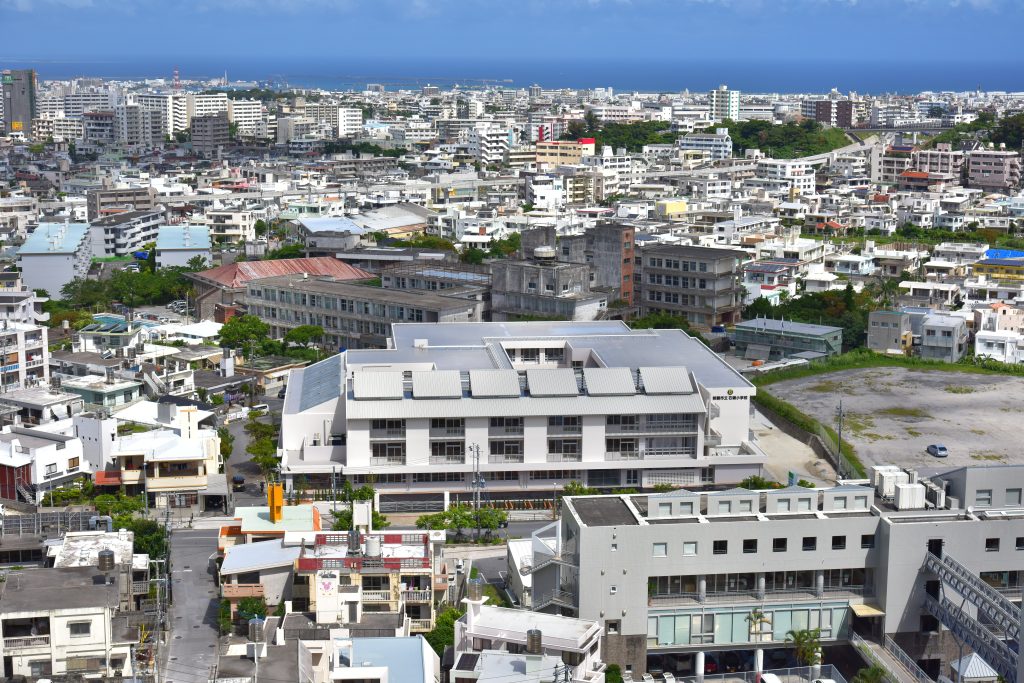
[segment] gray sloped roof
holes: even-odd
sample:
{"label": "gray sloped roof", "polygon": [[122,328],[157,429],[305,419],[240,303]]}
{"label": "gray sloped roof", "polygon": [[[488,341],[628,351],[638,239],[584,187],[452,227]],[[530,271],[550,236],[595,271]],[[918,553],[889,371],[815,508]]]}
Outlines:
{"label": "gray sloped roof", "polygon": [[630,368],[587,368],[583,370],[587,392],[590,396],[632,395],[636,394],[636,388]]}

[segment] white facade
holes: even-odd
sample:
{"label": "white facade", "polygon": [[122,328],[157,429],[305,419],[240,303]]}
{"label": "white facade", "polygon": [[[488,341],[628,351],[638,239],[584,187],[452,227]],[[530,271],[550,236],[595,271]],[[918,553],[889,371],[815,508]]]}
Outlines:
{"label": "white facade", "polygon": [[715,133],[690,133],[680,138],[677,143],[679,149],[703,151],[708,153],[715,160],[732,158],[733,144],[727,128],[718,128]]}
{"label": "white facade", "polygon": [[355,108],[339,107],[337,113],[337,135],[339,138],[354,137],[360,134],[363,129],[363,114],[361,109]]}
{"label": "white facade", "polygon": [[726,85],[722,85],[717,89],[709,91],[709,114],[712,119],[718,123],[727,119],[735,121],[739,119],[740,97],[740,92],[736,90],[730,90]]}
{"label": "white facade", "polygon": [[786,182],[800,194],[805,195],[813,195],[815,187],[815,176],[814,169],[808,162],[800,160],[762,159],[757,162],[756,173],[759,178]]}
{"label": "white facade", "polygon": [[229,100],[227,109],[230,122],[236,125],[240,134],[245,135],[256,135],[263,117],[263,104],[257,100]]}
{"label": "white facade", "polygon": [[59,298],[61,289],[74,278],[86,278],[93,254],[88,224],[71,224],[43,223],[38,226],[18,252],[18,262],[25,286],[30,289],[43,289],[55,298]]}

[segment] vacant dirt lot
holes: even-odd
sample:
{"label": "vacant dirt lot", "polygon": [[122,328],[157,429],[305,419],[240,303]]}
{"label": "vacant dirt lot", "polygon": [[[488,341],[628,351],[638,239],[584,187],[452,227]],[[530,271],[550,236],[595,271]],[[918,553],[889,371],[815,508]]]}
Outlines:
{"label": "vacant dirt lot", "polygon": [[[887,464],[929,466],[950,466],[1004,463],[1024,463],[1020,425],[1024,406],[1024,378],[951,372],[909,370],[901,368],[881,368],[837,372],[804,379],[781,382],[762,388],[790,403],[825,424],[836,426],[836,414],[841,396],[845,415],[843,438],[851,442],[864,465]],[[924,450],[931,443],[944,443],[950,451],[949,457],[943,461],[929,456]]]}

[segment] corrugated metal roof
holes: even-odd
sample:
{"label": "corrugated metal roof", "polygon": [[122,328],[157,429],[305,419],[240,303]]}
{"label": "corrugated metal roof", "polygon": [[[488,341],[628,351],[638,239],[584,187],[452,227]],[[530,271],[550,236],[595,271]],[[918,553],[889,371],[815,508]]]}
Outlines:
{"label": "corrugated metal roof", "polygon": [[700,414],[705,412],[705,406],[698,393],[682,395],[654,396],[637,395],[632,397],[612,396],[578,396],[574,398],[558,397],[478,398],[460,400],[434,399],[390,401],[350,401],[346,407],[347,419],[423,418],[517,416],[581,415],[601,415],[627,413],[661,414],[668,413]]}
{"label": "corrugated metal roof", "polygon": [[391,400],[403,398],[404,392],[403,372],[358,371],[353,374],[353,393],[356,400],[379,399]]}
{"label": "corrugated metal roof", "polygon": [[499,370],[478,369],[469,371],[471,395],[475,398],[518,397],[522,394],[517,371],[511,370]]}
{"label": "corrugated metal roof", "polygon": [[412,371],[413,397],[417,399],[446,398],[462,398],[462,386],[460,372],[456,370],[431,370],[429,371]]}
{"label": "corrugated metal roof", "polygon": [[627,368],[585,368],[583,371],[587,393],[592,396],[631,395],[636,393],[636,388],[631,371]]}
{"label": "corrugated metal roof", "polygon": [[574,370],[566,368],[558,369],[531,369],[526,372],[530,395],[536,397],[559,397],[576,396],[580,393]]}
{"label": "corrugated metal roof", "polygon": [[299,557],[301,550],[299,546],[285,547],[281,541],[277,539],[258,543],[249,543],[237,545],[227,548],[221,569],[221,573],[226,575],[250,572],[290,565]]}
{"label": "corrugated metal roof", "polygon": [[311,276],[328,276],[341,280],[371,279],[373,275],[359,268],[350,265],[331,257],[317,257],[315,258],[281,259],[237,262],[197,273],[198,277],[215,282],[226,288],[236,288],[244,286],[252,280],[287,275],[307,273]]}
{"label": "corrugated metal roof", "polygon": [[341,354],[337,354],[297,372],[301,372],[301,387],[299,402],[299,411],[305,411],[339,396],[341,392]]}
{"label": "corrugated metal roof", "polygon": [[654,395],[663,394],[694,394],[694,388],[690,378],[688,370],[684,367],[660,367],[656,368],[642,367],[639,370],[645,393]]}

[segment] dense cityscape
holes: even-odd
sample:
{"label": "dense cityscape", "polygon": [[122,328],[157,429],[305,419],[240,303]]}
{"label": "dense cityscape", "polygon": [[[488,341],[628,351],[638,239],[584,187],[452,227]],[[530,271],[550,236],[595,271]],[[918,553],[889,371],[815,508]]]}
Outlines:
{"label": "dense cityscape", "polygon": [[566,87],[541,72],[541,86],[498,77],[383,78],[338,88],[307,78],[198,77],[172,65],[150,77],[67,76],[71,65],[0,63],[0,678],[12,681],[131,681],[135,683],[620,683],[624,681],[755,683],[1024,683],[1024,468],[1016,419],[1024,398],[1024,91],[994,90],[748,92],[734,85],[667,91]]}

